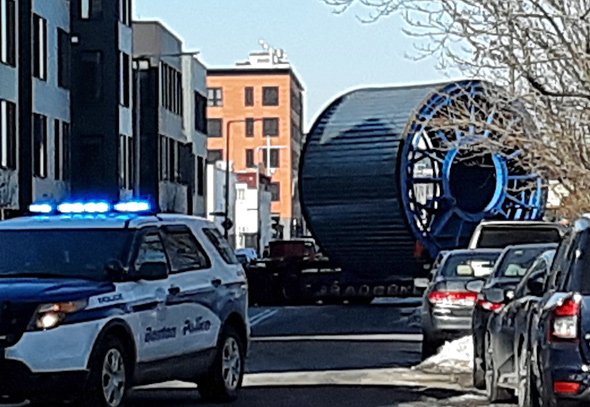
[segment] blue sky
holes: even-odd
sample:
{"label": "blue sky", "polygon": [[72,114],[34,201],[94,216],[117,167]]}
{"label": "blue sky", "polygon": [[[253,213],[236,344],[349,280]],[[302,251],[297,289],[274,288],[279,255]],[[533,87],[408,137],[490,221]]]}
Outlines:
{"label": "blue sky", "polygon": [[323,108],[338,95],[350,89],[366,85],[381,85],[432,82],[446,79],[444,73],[437,71],[432,60],[413,62],[404,56],[413,52],[412,40],[402,33],[402,20],[398,17],[389,17],[372,24],[365,24],[358,21],[355,15],[362,14],[362,10],[353,10],[344,15],[337,15],[321,0],[135,0],[135,17],[139,19],[160,19],[185,42],[185,49],[201,51],[200,59],[209,67],[232,66],[236,61],[245,60],[250,51],[259,49],[258,41],[262,38],[274,47],[283,48],[306,88],[306,123],[308,128]]}

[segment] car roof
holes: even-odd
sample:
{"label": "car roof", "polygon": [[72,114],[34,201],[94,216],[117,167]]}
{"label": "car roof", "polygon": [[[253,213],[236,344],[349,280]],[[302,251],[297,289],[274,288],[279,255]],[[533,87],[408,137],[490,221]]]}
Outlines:
{"label": "car roof", "polygon": [[504,253],[512,250],[525,249],[541,249],[545,248],[548,249],[555,248],[559,245],[556,243],[530,243],[532,244],[512,245],[507,246],[503,249]]}
{"label": "car roof", "polygon": [[101,215],[91,214],[61,215],[42,215],[16,218],[0,222],[0,230],[11,230],[34,229],[34,230],[63,229],[134,229],[152,225],[180,223],[190,223],[203,226],[212,226],[213,224],[206,219],[187,215],[174,214],[139,215],[133,214],[110,213]]}
{"label": "car roof", "polygon": [[504,249],[486,248],[477,248],[475,249],[460,249],[448,251],[445,254],[445,256],[460,255],[473,254],[477,255],[478,254],[497,254],[501,253]]}
{"label": "car roof", "polygon": [[489,220],[485,220],[480,222],[478,226],[511,226],[509,227],[517,226],[515,227],[522,226],[550,226],[558,228],[564,228],[557,223],[553,222],[545,221],[505,221]]}

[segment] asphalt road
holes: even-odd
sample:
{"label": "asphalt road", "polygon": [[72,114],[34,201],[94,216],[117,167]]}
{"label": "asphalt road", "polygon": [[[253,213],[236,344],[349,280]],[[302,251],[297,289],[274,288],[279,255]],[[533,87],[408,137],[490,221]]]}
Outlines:
{"label": "asphalt road", "polygon": [[[410,368],[420,362],[420,347],[419,320],[416,307],[382,304],[365,306],[340,305],[272,308],[252,308],[250,317],[253,327],[253,337],[244,388],[239,401],[232,403],[233,407],[267,407],[335,406],[344,407],[427,406],[483,406],[488,404],[481,395],[474,394],[444,377],[435,382],[416,376]],[[131,400],[131,407],[163,406],[214,406],[200,401],[195,387],[181,383],[167,383],[149,389],[135,390]]]}
{"label": "asphalt road", "polygon": [[[239,400],[229,405],[236,407],[333,407],[383,407],[387,406],[418,407],[441,406],[455,407],[488,406],[487,402],[481,394],[477,394],[459,379],[440,375],[436,377],[416,372],[411,367],[419,363],[421,342],[420,323],[416,305],[373,304],[365,306],[340,305],[270,308],[252,308],[250,313],[253,335],[244,384]],[[195,385],[179,382],[172,382],[132,390],[129,407],[147,407],[220,406],[201,401]]]}

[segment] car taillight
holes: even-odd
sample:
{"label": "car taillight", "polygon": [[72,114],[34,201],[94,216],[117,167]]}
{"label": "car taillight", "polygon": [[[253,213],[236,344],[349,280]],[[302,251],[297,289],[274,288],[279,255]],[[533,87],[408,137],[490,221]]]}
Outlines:
{"label": "car taillight", "polygon": [[432,304],[437,305],[474,305],[478,294],[471,292],[463,292],[441,291],[433,291],[428,295],[428,299]]}
{"label": "car taillight", "polygon": [[581,387],[581,383],[577,382],[573,382],[555,381],[554,384],[554,393],[559,394],[576,394],[580,392]]}
{"label": "car taillight", "polygon": [[496,311],[500,311],[504,306],[504,304],[502,303],[496,303],[492,302],[482,299],[478,299],[476,304],[486,310],[496,312]]}
{"label": "car taillight", "polygon": [[580,310],[581,297],[578,295],[573,296],[573,297],[565,299],[562,304],[558,305],[553,311],[553,320],[551,336],[554,339],[562,341],[565,340],[574,340],[578,339],[578,317]]}

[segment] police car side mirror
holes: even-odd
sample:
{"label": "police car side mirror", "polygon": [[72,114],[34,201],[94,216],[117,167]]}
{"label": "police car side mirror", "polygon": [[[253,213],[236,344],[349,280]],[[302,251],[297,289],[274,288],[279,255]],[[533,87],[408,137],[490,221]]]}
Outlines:
{"label": "police car side mirror", "polygon": [[118,260],[111,260],[105,264],[105,271],[109,278],[115,281],[120,281],[124,280],[125,276],[125,270],[123,264]]}
{"label": "police car side mirror", "polygon": [[139,270],[135,273],[134,277],[138,279],[149,280],[157,280],[166,279],[168,276],[168,265],[164,262],[145,262],[140,266]]}

